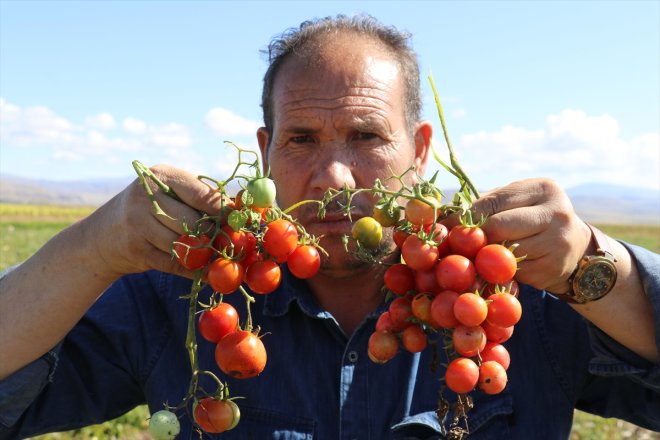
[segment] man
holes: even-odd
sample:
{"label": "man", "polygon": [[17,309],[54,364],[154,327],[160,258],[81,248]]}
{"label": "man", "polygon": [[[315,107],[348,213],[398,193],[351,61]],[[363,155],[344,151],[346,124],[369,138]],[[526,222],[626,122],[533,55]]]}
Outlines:
{"label": "man", "polygon": [[[12,438],[99,422],[147,401],[152,412],[180,402],[187,390],[190,371],[185,345],[187,303],[177,298],[189,290],[191,273],[179,268],[169,255],[170,245],[182,231],[181,221],[153,215],[143,190],[136,182],[86,219],[63,231],[30,259],[3,277],[0,310],[0,437]],[[597,253],[591,229],[576,216],[565,193],[553,182],[539,179],[513,183],[486,195],[475,204],[476,212],[491,215],[485,227],[491,242],[507,240],[521,244],[515,253],[528,256],[518,269],[524,315],[507,347],[512,355],[508,387],[496,397],[474,392],[474,409],[468,414],[471,438],[568,438],[574,407],[660,429],[660,381],[658,357],[660,279],[657,255],[609,239],[619,276],[612,291],[600,300],[572,306],[548,295],[542,289],[561,294],[569,290],[568,280],[581,257]],[[332,212],[321,221],[310,208],[295,213],[311,233],[325,236],[323,244],[330,254],[318,275],[305,283],[286,274],[281,287],[270,295],[257,297],[252,319],[268,333],[262,338],[269,355],[266,371],[252,380],[228,380],[232,395],[239,396],[242,415],[239,425],[221,438],[372,438],[438,438],[442,429],[436,415],[440,376],[430,371],[431,351],[416,354],[402,353],[384,366],[370,362],[365,349],[379,312],[383,310],[382,269],[356,263],[344,252],[340,239],[352,227],[346,219]],[[421,175],[427,164],[432,125],[419,119],[419,72],[405,36],[368,18],[338,18],[308,23],[271,44],[271,64],[264,80],[264,126],[257,133],[265,168],[269,166],[278,189],[278,202],[283,208],[303,199],[319,199],[327,188],[364,187],[414,165]],[[155,192],[161,207],[175,219],[197,219],[198,211],[217,212],[220,197],[186,172],[161,165],[153,171],[179,195],[184,204]],[[199,341],[199,367],[215,371],[212,344]],[[356,217],[370,214],[374,200],[356,198]],[[182,439],[195,437],[189,415],[182,410]],[[224,295],[242,312],[240,295]]]}

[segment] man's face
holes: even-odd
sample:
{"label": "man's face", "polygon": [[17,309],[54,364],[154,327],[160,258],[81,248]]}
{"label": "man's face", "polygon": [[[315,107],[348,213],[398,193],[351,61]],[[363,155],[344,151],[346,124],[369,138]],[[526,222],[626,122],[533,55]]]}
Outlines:
{"label": "man's face", "polygon": [[[393,188],[398,188],[398,181],[386,181],[391,176],[401,174],[414,163],[420,169],[425,163],[406,124],[404,104],[404,88],[398,65],[382,48],[371,41],[352,35],[326,40],[317,63],[311,67],[296,57],[286,61],[276,78],[272,97],[274,113],[272,136],[269,147],[265,129],[258,132],[265,164],[270,167],[271,175],[276,182],[279,207],[286,208],[302,200],[320,200],[329,188],[340,189],[346,185],[350,188],[371,188],[377,178]],[[353,263],[344,251],[341,236],[351,234],[351,222],[339,212],[337,206],[330,206],[324,219],[317,218],[318,204],[310,203],[294,211],[293,215],[314,235],[324,237],[321,243],[331,256],[323,264],[324,269],[339,269]],[[361,194],[353,199],[352,220],[371,215],[375,199],[365,194]]]}

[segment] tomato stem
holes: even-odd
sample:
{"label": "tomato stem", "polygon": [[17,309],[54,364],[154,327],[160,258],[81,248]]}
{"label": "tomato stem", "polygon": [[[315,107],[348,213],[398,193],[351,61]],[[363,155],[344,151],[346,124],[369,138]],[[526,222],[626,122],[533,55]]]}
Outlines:
{"label": "tomato stem", "polygon": [[[444,136],[449,152],[450,158],[450,162],[455,172],[451,173],[456,175],[465,182],[476,198],[479,198],[479,194],[469,178],[458,162],[451,143],[445,121],[441,102],[431,74],[428,77],[433,93],[441,124]],[[433,151],[434,155],[441,165],[451,172],[452,171],[435,155],[435,151]]]}
{"label": "tomato stem", "polygon": [[251,309],[251,304],[255,302],[255,300],[245,289],[242,285],[238,288],[246,300],[247,315],[246,326],[245,330],[250,331],[251,333],[253,326],[252,322]]}

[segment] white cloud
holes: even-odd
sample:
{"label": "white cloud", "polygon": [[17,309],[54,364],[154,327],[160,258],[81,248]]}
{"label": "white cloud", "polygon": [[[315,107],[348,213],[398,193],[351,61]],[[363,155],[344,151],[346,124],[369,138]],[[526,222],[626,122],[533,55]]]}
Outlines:
{"label": "white cloud", "polygon": [[146,124],[144,121],[130,117],[123,119],[123,127],[125,131],[131,134],[143,134],[146,130]]}
{"label": "white cloud", "polygon": [[185,126],[175,123],[170,123],[165,125],[149,127],[147,132],[149,132],[148,141],[155,146],[162,147],[188,149],[192,144],[192,138],[188,130]]}
{"label": "white cloud", "polygon": [[115,119],[110,113],[104,112],[96,115],[90,116],[85,119],[85,124],[89,127],[94,129],[107,130],[113,129],[117,126]]}
{"label": "white cloud", "polygon": [[205,118],[205,123],[214,133],[220,137],[254,136],[257,129],[262,125],[258,122],[250,120],[236,114],[229,110],[222,108],[213,108],[206,113]]}
{"label": "white cloud", "polygon": [[630,139],[623,139],[620,135],[619,125],[616,119],[610,115],[591,116],[580,110],[566,109],[557,114],[548,115],[543,128],[534,130],[509,125],[493,132],[482,131],[464,136],[455,145],[460,162],[475,184],[484,188],[501,185],[517,179],[532,177],[547,177],[557,180],[565,187],[587,182],[599,182],[656,188],[660,188],[660,135],[656,133],[646,133]]}

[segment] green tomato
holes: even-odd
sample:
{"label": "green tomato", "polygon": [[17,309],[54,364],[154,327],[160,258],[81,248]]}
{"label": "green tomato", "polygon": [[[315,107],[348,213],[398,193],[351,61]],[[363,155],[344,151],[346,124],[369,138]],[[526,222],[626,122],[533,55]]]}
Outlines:
{"label": "green tomato", "polygon": [[276,195],[276,189],[274,181],[272,179],[265,177],[252,180],[247,184],[246,188],[252,197],[252,206],[258,208],[268,208],[272,206],[275,201]]}
{"label": "green tomato", "polygon": [[358,241],[364,247],[372,249],[378,247],[383,235],[381,225],[377,220],[372,217],[362,217],[353,225],[352,232],[352,237]]}
{"label": "green tomato", "polygon": [[173,412],[166,410],[161,410],[151,415],[149,422],[149,433],[157,440],[174,440],[180,431],[180,424],[178,419]]}

